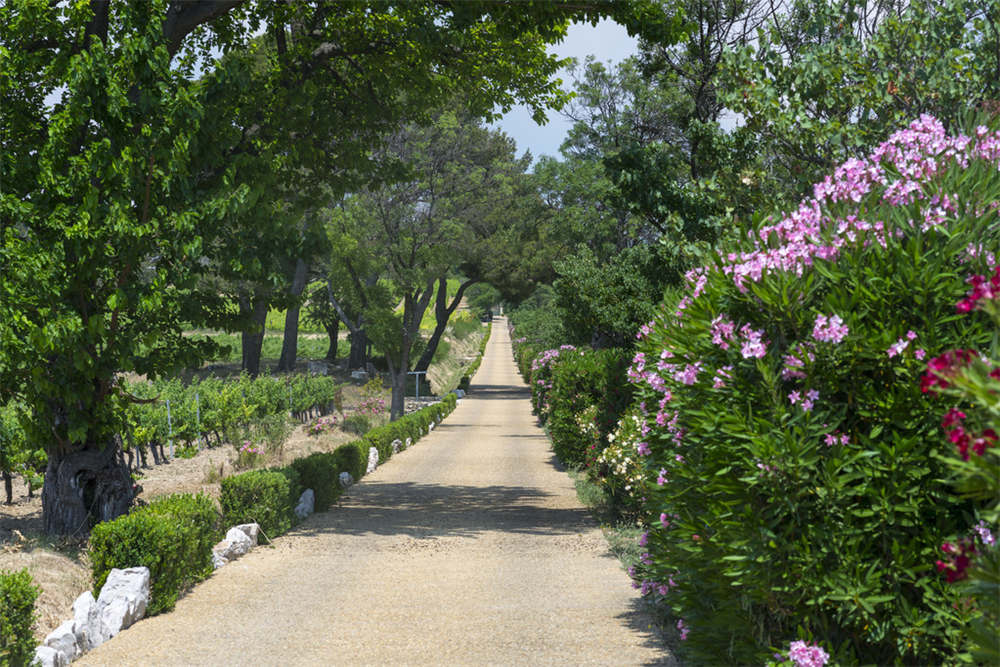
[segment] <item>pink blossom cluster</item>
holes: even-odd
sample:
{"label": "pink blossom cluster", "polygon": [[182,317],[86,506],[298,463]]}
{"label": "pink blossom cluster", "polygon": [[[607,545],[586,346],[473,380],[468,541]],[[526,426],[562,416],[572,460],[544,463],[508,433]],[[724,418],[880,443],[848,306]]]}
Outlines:
{"label": "pink blossom cluster", "polygon": [[980,275],[973,275],[967,280],[972,287],[961,301],[956,304],[956,309],[961,313],[967,313],[980,306],[980,301],[995,300],[1000,298],[1000,264],[993,269],[993,274],[990,278]]}
{"label": "pink blossom cluster", "polygon": [[839,166],[833,174],[814,186],[814,196],[778,222],[761,228],[754,238],[755,247],[752,251],[726,255],[722,270],[745,292],[747,280],[757,282],[768,273],[785,272],[801,276],[816,258],[834,260],[845,245],[868,241],[869,236],[884,245],[888,240],[882,221],[867,221],[851,215],[842,219],[824,214],[824,208],[830,204],[844,201],[859,202],[877,187],[884,188],[882,199],[892,205],[903,205],[926,197],[929,202],[921,225],[923,229],[942,224],[959,209],[956,197],[945,193],[924,193],[923,182],[955,163],[965,167],[972,158],[1000,164],[1000,132],[978,127],[975,139],[965,136],[949,137],[942,123],[931,116],[923,115],[904,130],[896,132],[865,159],[852,159]]}
{"label": "pink blossom cluster", "polygon": [[338,422],[336,415],[329,415],[331,416],[320,417],[308,427],[308,433],[311,435],[317,435],[325,431],[331,430],[335,428]]}
{"label": "pink blossom cluster", "polygon": [[[906,336],[905,340],[901,335],[896,342],[889,346],[889,349],[884,352],[888,354],[890,359],[898,355],[902,354],[905,349],[910,346],[910,341],[917,339],[917,332],[911,330],[906,332]],[[918,359],[923,359],[924,355],[923,350],[917,350],[920,354],[916,355]]]}
{"label": "pink blossom cluster", "polygon": [[711,328],[712,342],[726,351],[729,347],[728,340],[732,339],[735,329],[735,324],[722,313],[711,321]]}
{"label": "pink blossom cluster", "polygon": [[764,332],[752,329],[749,324],[744,324],[739,331],[742,337],[741,354],[745,359],[758,358],[762,358],[766,355],[767,349],[767,342],[763,340],[763,336]]}
{"label": "pink blossom cluster", "polygon": [[386,408],[386,402],[383,397],[364,397],[360,402],[358,406],[358,412],[362,414],[369,414],[375,416],[382,414]]}
{"label": "pink blossom cluster", "polygon": [[982,544],[986,546],[993,546],[996,542],[995,537],[984,520],[981,520],[973,529],[977,535]]}
{"label": "pink blossom cluster", "polygon": [[937,560],[935,564],[938,571],[944,573],[949,584],[965,579],[967,575],[967,570],[971,563],[976,550],[973,538],[966,537],[960,539],[953,543],[943,543],[941,549],[946,555],[943,560]]}
{"label": "pink blossom cluster", "polygon": [[810,412],[813,408],[820,395],[819,390],[811,389],[806,392],[804,398],[798,390],[794,390],[788,394],[788,399],[791,404],[799,404],[804,412]]}
{"label": "pink blossom cluster", "polygon": [[824,441],[827,446],[833,446],[838,444],[843,445],[849,444],[850,440],[849,435],[841,433],[837,431],[834,431],[825,435]]}
{"label": "pink blossom cluster", "polygon": [[251,456],[263,454],[265,450],[263,445],[257,445],[245,440],[239,449],[239,454]]}
{"label": "pink blossom cluster", "polygon": [[994,429],[988,428],[979,433],[967,429],[964,421],[967,415],[953,406],[945,415],[942,421],[942,427],[947,433],[949,439],[955,446],[957,451],[963,460],[968,460],[970,448],[977,456],[982,456],[987,448],[994,446],[997,442],[998,436]]}
{"label": "pink blossom cluster", "polygon": [[798,667],[822,667],[829,661],[829,654],[821,647],[815,644],[809,645],[804,641],[800,640],[791,642],[788,654],[789,659]]}
{"label": "pink blossom cluster", "polygon": [[840,316],[834,315],[829,316],[821,314],[816,317],[812,335],[817,341],[826,342],[839,343],[849,334],[849,329]]}

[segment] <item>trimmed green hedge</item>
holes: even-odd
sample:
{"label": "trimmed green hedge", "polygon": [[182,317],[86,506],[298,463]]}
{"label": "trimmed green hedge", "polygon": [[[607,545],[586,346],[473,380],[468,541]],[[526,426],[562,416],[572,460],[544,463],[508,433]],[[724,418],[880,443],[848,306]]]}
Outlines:
{"label": "trimmed green hedge", "polygon": [[35,644],[32,629],[35,618],[35,603],[40,591],[33,583],[31,576],[26,568],[19,571],[0,570],[0,665],[27,665],[33,655]]}
{"label": "trimmed green hedge", "polygon": [[254,470],[222,479],[220,501],[226,526],[255,522],[259,524],[263,540],[267,541],[289,530],[295,522],[294,508],[302,491],[298,472],[291,467],[265,470]]}
{"label": "trimmed green hedge", "polygon": [[112,521],[100,523],[92,531],[90,541],[91,570],[95,596],[99,594],[111,569],[144,566],[150,569],[151,587],[148,614],[152,615],[172,609],[180,593],[212,572],[212,547],[221,535],[217,513],[211,499],[205,495],[175,494],[155,499],[148,505]]}
{"label": "trimmed green hedge", "polygon": [[313,489],[315,496],[315,512],[326,511],[339,496],[341,490],[338,477],[338,459],[333,453],[325,452],[317,452],[290,462],[290,466],[298,472],[302,487]]}
{"label": "trimmed green hedge", "polygon": [[392,442],[397,439],[405,442],[408,437],[415,441],[427,433],[430,423],[440,421],[456,407],[455,394],[449,394],[440,402],[404,416],[398,420],[373,429],[362,438],[342,445],[330,453],[317,453],[294,461],[287,467],[268,470],[256,470],[229,477],[223,480],[220,500],[226,525],[253,522],[260,524],[264,539],[272,539],[290,529],[297,521],[293,510],[304,488],[312,488],[316,496],[316,511],[324,511],[340,495],[339,476],[341,472],[348,472],[356,482],[366,474],[369,451],[374,446],[379,452],[379,460],[382,464],[392,456]]}

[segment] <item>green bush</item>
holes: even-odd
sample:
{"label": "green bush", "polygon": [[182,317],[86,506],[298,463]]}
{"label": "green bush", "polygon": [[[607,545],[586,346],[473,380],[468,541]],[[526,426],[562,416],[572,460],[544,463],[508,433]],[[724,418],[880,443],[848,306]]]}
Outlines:
{"label": "green bush", "polygon": [[345,432],[357,435],[365,435],[371,428],[371,420],[365,415],[356,414],[345,417],[341,425],[341,429]]}
{"label": "green bush", "polygon": [[548,395],[549,411],[548,426],[555,453],[564,464],[579,465],[584,463],[590,440],[582,431],[590,425],[581,421],[580,416],[586,413],[590,406],[596,406],[596,412],[592,418],[601,447],[607,444],[607,436],[612,432],[630,404],[633,392],[625,374],[632,356],[625,350],[579,350],[571,354],[561,354],[552,366],[552,388]]}
{"label": "green bush", "polygon": [[988,161],[972,157],[964,167],[951,155],[968,153],[963,140],[953,141],[933,119],[924,118],[876,152],[886,158],[848,164],[815,190],[818,196],[781,220],[765,220],[737,246],[721,248],[713,265],[689,275],[691,286],[681,299],[669,302],[644,336],[629,373],[640,389],[647,436],[635,448],[645,458],[649,557],[635,574],[644,593],[662,600],[690,629],[682,655],[697,664],[761,664],[792,640],[819,641],[837,664],[953,664],[962,660],[973,609],[934,567],[943,543],[955,535],[969,535],[981,507],[957,495],[940,444],[941,404],[920,391],[926,359],[951,348],[989,350],[996,338],[984,315],[956,315],[968,273],[985,273],[988,254],[1000,247],[1000,229],[995,204],[1000,197],[996,150]]}
{"label": "green bush", "polygon": [[150,570],[150,600],[147,614],[152,615],[172,609],[180,593],[212,572],[212,548],[220,536],[218,515],[211,499],[204,495],[176,494],[155,499],[147,506],[136,509],[129,514],[95,526],[91,534],[89,550],[95,597],[99,593],[111,569],[145,566]]}
{"label": "green bush", "polygon": [[31,576],[26,568],[19,571],[0,570],[0,664],[19,666],[28,664],[34,652],[35,642],[32,630],[35,619],[35,603],[40,591],[33,583]]}
{"label": "green bush", "polygon": [[368,456],[368,449],[363,445],[362,441],[358,440],[347,443],[336,448],[333,453],[336,460],[336,466],[338,478],[341,472],[348,472],[355,481],[359,480],[365,475],[367,466]]}
{"label": "green bush", "polygon": [[259,523],[265,542],[282,534],[291,528],[295,521],[293,510],[301,493],[301,487],[298,474],[294,469],[283,468],[266,470],[254,470],[224,478],[221,484],[220,502],[226,526],[254,522]]}
{"label": "green bush", "polygon": [[315,511],[326,511],[330,506],[340,495],[338,460],[334,453],[322,452],[316,452],[308,456],[299,458],[291,462],[290,467],[297,471],[302,488],[312,488],[315,495]]}

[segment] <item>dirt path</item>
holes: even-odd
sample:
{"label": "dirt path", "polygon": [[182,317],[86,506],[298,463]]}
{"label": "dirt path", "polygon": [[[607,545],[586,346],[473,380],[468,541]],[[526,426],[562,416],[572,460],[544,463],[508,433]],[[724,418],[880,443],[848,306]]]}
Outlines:
{"label": "dirt path", "polygon": [[180,600],[174,612],[145,620],[85,657],[79,664],[205,665],[420,664],[642,664],[670,662],[670,656],[650,631],[626,576],[608,549],[602,534],[576,498],[571,479],[555,468],[548,443],[531,415],[526,390],[513,366],[505,320],[494,320],[493,335],[470,394],[440,428],[353,487],[340,506],[314,516],[290,534],[225,567]]}

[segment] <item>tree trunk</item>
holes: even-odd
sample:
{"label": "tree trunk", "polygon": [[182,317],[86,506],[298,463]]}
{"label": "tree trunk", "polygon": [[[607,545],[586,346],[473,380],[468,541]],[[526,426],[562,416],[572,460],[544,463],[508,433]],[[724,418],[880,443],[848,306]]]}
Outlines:
{"label": "tree trunk", "polygon": [[134,490],[130,472],[122,454],[121,441],[116,438],[101,446],[95,443],[88,443],[69,452],[53,450],[49,454],[42,495],[44,529],[48,534],[70,536],[85,535],[95,523],[113,519],[126,513],[134,501]]}
{"label": "tree trunk", "polygon": [[363,329],[359,329],[350,334],[350,349],[348,363],[348,369],[366,369],[368,356],[367,351],[368,344],[367,337]]}
{"label": "tree trunk", "polygon": [[339,328],[340,320],[338,319],[331,324],[325,324],[324,327],[329,337],[329,347],[325,359],[329,363],[335,363],[337,358],[339,339]]}
{"label": "tree trunk", "polygon": [[282,346],[282,350],[278,366],[278,371],[294,371],[297,353],[297,344],[300,309],[300,297],[306,285],[308,271],[308,267],[302,259],[297,259],[290,292],[295,301],[293,306],[289,307],[286,313]]}
{"label": "tree trunk", "polygon": [[241,299],[241,311],[245,307],[251,314],[251,324],[253,332],[246,330],[242,332],[241,340],[242,354],[242,369],[254,377],[259,376],[262,347],[264,337],[266,318],[268,306],[267,300],[261,296],[255,296],[251,308],[249,298]]}
{"label": "tree trunk", "polygon": [[3,471],[2,476],[3,476],[6,498],[5,504],[10,505],[13,501],[13,492],[12,483],[13,479],[11,473],[8,471]]}
{"label": "tree trunk", "polygon": [[392,389],[390,421],[394,421],[402,417],[405,411],[405,404],[406,382],[409,369],[409,357],[413,342],[418,334],[420,323],[434,289],[433,279],[424,290],[406,294],[403,299],[403,322],[400,355],[397,366],[390,353],[386,355],[392,381]]}
{"label": "tree trunk", "polygon": [[450,318],[460,303],[466,289],[477,281],[469,280],[461,284],[451,304],[447,304],[447,280],[443,276],[438,279],[438,287],[435,304],[435,328],[429,340],[426,348],[414,368],[415,371],[426,372],[436,351]]}

